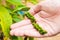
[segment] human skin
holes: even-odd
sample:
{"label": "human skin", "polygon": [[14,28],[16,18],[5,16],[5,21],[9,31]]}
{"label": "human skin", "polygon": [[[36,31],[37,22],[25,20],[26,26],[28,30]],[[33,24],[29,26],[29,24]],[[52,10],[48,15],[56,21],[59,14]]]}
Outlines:
{"label": "human skin", "polygon": [[25,36],[38,37],[47,37],[55,35],[59,33],[60,33],[60,21],[59,23],[60,19],[60,0],[46,0],[44,1],[43,1],[31,8],[29,11],[35,18],[37,23],[45,30],[47,31],[47,34],[43,35],[40,34],[33,26],[28,18],[21,21],[17,23],[11,25],[11,29],[10,33],[13,37],[13,35],[18,36]]}

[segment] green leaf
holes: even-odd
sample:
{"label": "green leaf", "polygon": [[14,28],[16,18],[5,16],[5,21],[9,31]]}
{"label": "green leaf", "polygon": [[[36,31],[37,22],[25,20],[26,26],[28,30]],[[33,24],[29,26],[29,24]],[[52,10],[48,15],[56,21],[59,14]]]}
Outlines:
{"label": "green leaf", "polygon": [[34,4],[37,4],[39,2],[36,0],[26,0]]}
{"label": "green leaf", "polygon": [[21,0],[7,0],[7,2],[8,2],[15,5],[21,5],[22,4]]}
{"label": "green leaf", "polygon": [[17,17],[19,16],[14,15],[13,20],[14,22],[18,22],[22,20],[22,18]]}
{"label": "green leaf", "polygon": [[23,38],[21,37],[11,36],[11,40],[23,40]]}
{"label": "green leaf", "polygon": [[0,4],[1,2],[1,0],[0,0]]}
{"label": "green leaf", "polygon": [[2,28],[1,27],[1,23],[0,26],[0,31]]}
{"label": "green leaf", "polygon": [[13,23],[14,23],[18,22],[22,20],[23,20],[23,16],[17,13],[15,13],[12,15]]}
{"label": "green leaf", "polygon": [[34,40],[34,38],[33,37],[29,37],[29,40]]}
{"label": "green leaf", "polygon": [[23,40],[23,38],[22,37],[18,37],[18,40]]}
{"label": "green leaf", "polygon": [[13,40],[17,40],[19,39],[15,36],[11,36],[10,39]]}
{"label": "green leaf", "polygon": [[26,6],[24,5],[18,5],[20,6],[16,6],[16,8],[12,11],[15,12],[24,8],[26,8]]}
{"label": "green leaf", "polygon": [[2,30],[5,36],[8,37],[10,33],[9,34],[10,30],[10,26],[12,23],[12,19],[8,11],[7,10],[7,9],[0,5],[0,14],[1,24]]}
{"label": "green leaf", "polygon": [[0,0],[0,6],[2,4],[2,0]]}
{"label": "green leaf", "polygon": [[38,3],[37,0],[30,0],[30,2],[34,3],[32,4],[37,4]]}

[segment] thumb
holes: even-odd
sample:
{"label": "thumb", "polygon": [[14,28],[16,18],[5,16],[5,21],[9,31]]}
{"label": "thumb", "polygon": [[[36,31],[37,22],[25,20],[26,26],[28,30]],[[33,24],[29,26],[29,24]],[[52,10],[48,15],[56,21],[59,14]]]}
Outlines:
{"label": "thumb", "polygon": [[36,14],[39,14],[42,18],[46,18],[54,16],[56,14],[51,14],[47,12],[43,11],[41,11]]}
{"label": "thumb", "polygon": [[32,8],[28,11],[33,15],[37,13],[41,10],[41,6],[38,4],[32,7],[30,7]]}
{"label": "thumb", "polygon": [[38,5],[40,4],[36,5],[32,7],[31,8],[29,11],[32,15],[37,14],[37,13],[42,17],[44,18],[53,16],[54,14],[55,16],[56,11],[51,11],[43,7],[41,6],[43,5]]}
{"label": "thumb", "polygon": [[[48,17],[56,14],[58,10],[57,9],[57,5],[56,7],[57,3],[55,6],[55,2],[50,0],[45,0],[47,1],[43,1],[33,7],[28,11],[33,15],[37,13],[42,13],[40,14],[42,17]],[[40,11],[44,11],[45,12],[40,12]],[[53,3],[53,4],[52,5],[52,3]],[[46,14],[47,12],[47,15]],[[46,15],[46,16],[45,16],[45,15]]]}

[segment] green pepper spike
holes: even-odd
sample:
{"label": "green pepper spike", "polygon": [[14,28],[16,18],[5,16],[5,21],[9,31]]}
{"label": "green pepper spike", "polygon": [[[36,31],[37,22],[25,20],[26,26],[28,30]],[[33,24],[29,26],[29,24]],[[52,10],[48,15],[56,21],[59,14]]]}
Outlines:
{"label": "green pepper spike", "polygon": [[47,33],[47,31],[43,30],[36,22],[35,18],[28,12],[25,12],[25,16],[29,17],[27,18],[30,19],[31,22],[34,27],[37,31],[39,31],[40,34],[43,35]]}

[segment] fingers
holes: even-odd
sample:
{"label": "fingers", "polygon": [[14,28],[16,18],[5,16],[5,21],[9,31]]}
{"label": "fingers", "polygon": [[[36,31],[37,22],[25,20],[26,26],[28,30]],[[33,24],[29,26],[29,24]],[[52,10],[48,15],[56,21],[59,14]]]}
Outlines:
{"label": "fingers", "polygon": [[[38,4],[32,7],[31,8],[29,11],[33,15],[39,12],[42,10],[42,11],[45,11],[48,12],[52,10],[52,7],[51,7],[51,1],[49,2],[49,0],[46,0],[39,3]],[[49,2],[49,3],[48,2]],[[49,6],[50,5],[50,6]]]}
{"label": "fingers", "polygon": [[53,32],[53,31],[48,24],[42,21],[38,22],[37,22],[40,26],[41,27],[48,32],[46,33],[48,34],[42,35],[34,28],[32,24],[27,25],[23,26],[20,27],[12,30],[10,32],[11,35],[20,36],[25,36],[38,37],[44,37],[51,36]]}
{"label": "fingers", "polygon": [[[25,30],[30,30],[33,29],[32,24],[29,25],[26,25],[26,26],[22,26],[16,29],[11,30],[11,32],[10,32],[11,35],[15,35],[18,36],[19,35],[20,36],[20,33],[23,36],[25,32]],[[23,32],[23,33],[22,33]],[[22,33],[22,34],[21,33]],[[23,35],[22,34],[23,34]]]}
{"label": "fingers", "polygon": [[24,30],[23,30],[19,28],[17,29],[15,29],[10,31],[10,35],[15,36],[24,36]]}
{"label": "fingers", "polygon": [[[34,34],[35,34],[35,36],[38,36],[39,34],[37,34],[35,33],[32,35],[32,33],[30,31],[34,32],[34,31],[32,31],[33,28],[35,30],[33,27],[32,24],[29,24],[30,21],[27,20],[24,20],[25,21],[19,22],[19,23],[16,23],[11,26],[11,28],[12,29],[10,33],[11,35],[15,35],[15,36],[24,36],[24,35],[34,36]],[[37,20],[36,21],[38,21],[39,16],[37,14],[34,17],[37,17]],[[25,25],[25,26],[22,26],[22,25]],[[26,32],[28,32],[27,34],[26,34]],[[25,32],[25,30],[27,31]],[[30,32],[30,34],[28,34]],[[24,23],[22,24],[22,23]],[[38,16],[38,17],[37,16]],[[27,25],[26,25],[27,24]],[[15,29],[16,28],[16,29]],[[30,30],[30,31],[29,30]],[[29,31],[29,32],[28,31]],[[38,32],[37,32],[38,33]],[[25,33],[25,34],[24,34]],[[31,35],[30,35],[31,34]]]}
{"label": "fingers", "polygon": [[33,24],[28,24],[30,25],[23,26],[16,29],[10,31],[11,36],[12,35],[19,36],[30,36],[33,37],[31,36],[36,37],[40,37],[42,35],[38,34],[40,33],[36,31],[32,25]]}
{"label": "fingers", "polygon": [[[37,14],[35,15],[33,16],[35,17],[37,22],[42,28],[48,32],[47,34],[43,35],[39,34],[39,32],[34,28],[32,24],[24,25],[26,26],[20,26],[22,25],[16,26],[19,28],[13,29],[11,30],[10,34],[13,35],[18,36],[22,36],[27,35],[25,36],[29,36],[33,37],[31,36],[36,37],[40,37],[51,36],[53,31],[52,32],[51,27],[50,29],[48,24],[45,24],[47,23],[41,20],[39,19],[41,19],[39,15]],[[27,21],[27,20],[26,19],[26,21]],[[16,24],[15,23],[15,25],[16,25]],[[15,28],[15,27],[14,26],[14,28]]]}
{"label": "fingers", "polygon": [[[42,18],[37,14],[33,16],[35,17],[37,22],[40,26],[41,27],[48,32],[46,33],[48,34],[43,35],[39,34],[39,32],[35,29],[31,23],[29,23],[31,24],[25,23],[29,25],[22,24],[25,26],[17,25],[19,26],[15,26],[18,27],[16,29],[12,29],[10,33],[11,35],[20,36],[25,36],[38,37],[44,37],[51,36],[57,33],[53,30],[52,26],[53,27],[51,24],[53,23],[51,23],[48,21]],[[14,26],[11,27],[16,28]],[[28,21],[26,20],[25,20],[26,22]],[[15,23],[14,25],[16,25]],[[23,21],[23,23],[24,23],[24,22]],[[54,25],[55,24],[53,24],[53,25]]]}
{"label": "fingers", "polygon": [[[58,8],[57,4],[58,5],[56,1],[55,2],[50,0],[47,0],[43,1],[33,7],[28,11],[33,15],[41,11],[43,11],[47,13],[49,15],[55,15],[58,11],[59,6]],[[52,3],[53,3],[53,4],[52,5]],[[57,5],[55,5],[55,4],[56,4]],[[44,14],[44,16],[45,16],[45,15]]]}
{"label": "fingers", "polygon": [[31,23],[30,20],[25,20],[21,21],[17,23],[11,25],[11,29],[12,29],[22,26],[27,25]]}
{"label": "fingers", "polygon": [[41,16],[39,17],[46,18],[51,17],[55,15],[52,15],[44,11],[40,11],[40,12],[37,13]]}
{"label": "fingers", "polygon": [[[30,20],[28,19],[21,21],[17,23],[11,25],[11,29],[13,29],[23,26],[30,24],[31,24]],[[34,15],[34,16],[36,20],[37,21],[41,21],[40,16],[38,14]]]}
{"label": "fingers", "polygon": [[[30,24],[31,24],[30,20],[28,19],[21,21],[17,23],[11,25],[11,29],[13,29],[23,26]],[[39,18],[40,18],[37,13],[34,17],[35,17],[36,21],[40,21]]]}

